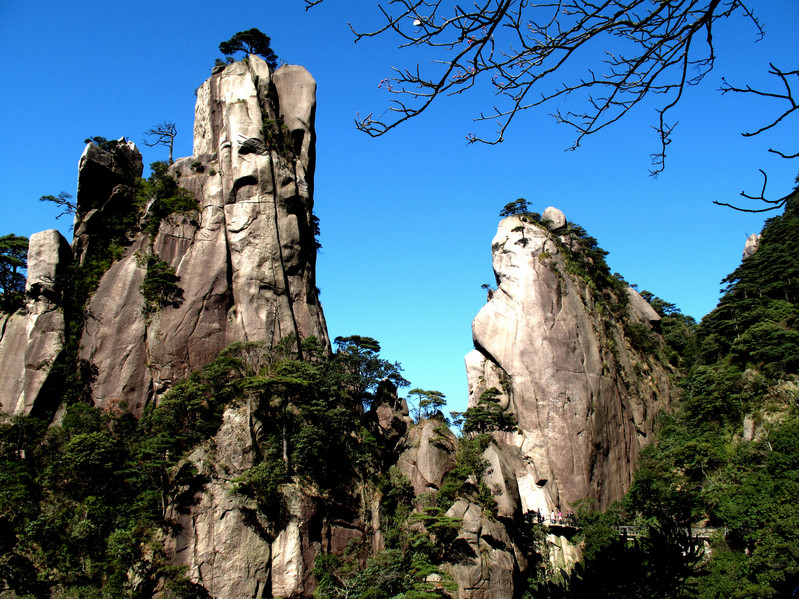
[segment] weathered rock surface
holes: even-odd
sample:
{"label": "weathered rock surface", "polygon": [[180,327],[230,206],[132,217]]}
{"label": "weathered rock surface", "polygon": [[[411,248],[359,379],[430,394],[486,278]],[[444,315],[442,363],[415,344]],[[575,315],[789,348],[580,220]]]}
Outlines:
{"label": "weathered rock surface", "polygon": [[[497,433],[497,437],[517,450],[522,459],[516,461],[516,482],[523,511],[569,509],[576,500],[591,496],[603,507],[620,498],[630,485],[639,450],[650,438],[656,413],[669,401],[668,373],[655,360],[635,350],[625,336],[620,322],[607,316],[586,284],[568,273],[565,262],[554,236],[542,227],[513,217],[503,220],[492,243],[493,265],[499,286],[473,321],[473,336],[476,349],[465,357],[471,405],[475,405],[483,391],[493,386],[503,391],[499,404],[517,416],[520,433]],[[647,327],[653,336],[658,315],[631,288],[626,318]]]}
{"label": "weathered rock surface", "polygon": [[50,405],[52,393],[42,392],[47,382],[52,367],[58,358],[65,342],[65,326],[64,313],[61,307],[64,276],[73,256],[68,243],[58,231],[53,229],[34,234],[29,241],[25,306],[13,315],[3,315],[0,324],[0,405],[5,414],[35,414],[37,407],[41,412],[50,411],[57,406]]}
{"label": "weathered rock surface", "polygon": [[560,210],[554,207],[547,207],[542,214],[542,221],[549,221],[547,224],[547,228],[553,231],[561,228],[566,225],[566,219],[564,213]]}
{"label": "weathered rock surface", "polygon": [[[520,565],[516,558],[517,552],[505,526],[497,520],[486,515],[480,506],[465,499],[460,499],[447,511],[447,516],[462,519],[460,531],[455,543],[461,554],[460,560],[450,566],[453,577],[458,584],[458,599],[511,599],[514,595],[514,576],[520,569]],[[526,569],[526,563],[522,563],[521,568]]]}
{"label": "weathered rock surface", "polygon": [[0,391],[0,413],[9,414],[15,414],[19,400],[23,395],[25,374],[25,366],[24,357],[28,339],[26,327],[27,317],[23,310],[12,314],[0,313]]}
{"label": "weathered rock surface", "polygon": [[449,470],[454,466],[454,453],[456,446],[456,439],[443,422],[436,419],[427,419],[411,429],[404,440],[406,447],[400,454],[396,466],[407,476],[414,488],[414,494],[418,496],[424,493],[435,493],[439,490],[444,477]]}
{"label": "weathered rock surface", "polygon": [[760,234],[754,233],[747,238],[743,252],[743,258],[746,258],[754,254],[758,250],[760,241]]}
{"label": "weathered rock surface", "polygon": [[233,480],[253,465],[254,448],[248,411],[246,407],[228,409],[225,413],[223,423],[211,444],[197,449],[189,456],[185,469],[191,464],[197,473],[181,488],[182,501],[172,501],[165,516],[178,532],[168,538],[165,548],[173,563],[187,568],[187,575],[192,581],[205,587],[212,597],[269,597],[271,546],[265,526],[255,515],[257,511],[254,503],[233,492]]}
{"label": "weathered rock surface", "polygon": [[[177,160],[169,172],[198,199],[198,214],[172,215],[162,221],[156,234],[141,233],[127,249],[125,256],[106,272],[90,302],[80,357],[98,367],[93,392],[97,406],[117,398],[125,401],[133,414],[139,415],[150,400],[216,357],[222,349],[234,341],[276,341],[288,335],[316,336],[325,347],[329,345],[323,313],[318,301],[315,279],[316,250],[312,222],[312,174],[314,151],[315,82],[303,67],[287,66],[276,74],[275,85],[266,63],[255,55],[246,62],[237,62],[216,73],[198,89],[193,156]],[[81,160],[80,181],[89,181],[91,173],[104,173],[104,185],[80,185],[78,201],[81,210],[92,207],[77,227],[76,252],[90,243],[92,223],[117,204],[141,160],[136,149],[124,144],[113,155],[88,148]],[[181,299],[145,317],[140,287],[147,273],[142,257],[152,254],[171,265],[179,279]],[[277,124],[281,118],[287,123],[288,133]],[[95,197],[99,193],[109,193],[106,202]]]}
{"label": "weathered rock surface", "polygon": [[[316,336],[327,349],[329,341],[315,281],[316,245],[314,235],[312,188],[315,156],[315,81],[303,67],[286,65],[273,76],[263,59],[254,56],[216,71],[198,90],[193,157],[178,159],[168,172],[197,198],[198,211],[167,216],[151,231],[129,232],[122,257],[104,273],[87,303],[78,357],[97,370],[91,387],[95,405],[102,406],[111,400],[123,400],[133,414],[139,416],[147,404],[174,383],[213,360],[223,348],[235,341],[276,342],[289,335]],[[5,411],[29,413],[36,405],[38,393],[64,341],[64,318],[53,269],[69,257],[84,265],[87,256],[107,254],[103,243],[119,234],[120,222],[153,219],[134,204],[136,180],[142,173],[142,157],[133,143],[122,139],[102,145],[88,144],[79,162],[77,213],[72,251],[62,242],[39,247],[32,239],[25,327],[18,316],[4,318],[0,349],[4,385],[0,391],[0,403]],[[179,278],[179,299],[155,310],[146,310],[141,291],[150,254],[169,264]]]}

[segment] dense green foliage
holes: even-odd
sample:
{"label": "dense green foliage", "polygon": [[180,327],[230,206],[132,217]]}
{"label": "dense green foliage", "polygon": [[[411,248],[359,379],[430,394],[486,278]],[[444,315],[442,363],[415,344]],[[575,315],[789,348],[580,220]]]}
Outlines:
{"label": "dense green foliage", "polygon": [[494,431],[511,431],[517,427],[517,420],[513,414],[504,410],[500,405],[501,392],[495,387],[491,387],[482,393],[476,406],[468,408],[464,414],[463,431],[467,433],[474,433],[481,434]]}
{"label": "dense green foliage", "polygon": [[[306,489],[316,489],[322,512],[331,498],[344,504],[355,480],[362,485],[377,478],[382,448],[361,414],[362,395],[376,386],[383,371],[366,365],[382,364],[374,339],[356,336],[341,342],[341,352],[328,356],[313,337],[302,342],[303,361],[298,359],[297,341],[290,337],[273,346],[262,343],[235,343],[224,351],[215,361],[172,388],[136,422],[120,405],[110,404],[101,409],[79,402],[70,404],[60,425],[47,427],[43,421],[29,417],[17,417],[0,425],[0,529],[3,541],[0,579],[19,593],[45,594],[60,589],[75,593],[94,588],[98,597],[149,597],[158,581],[169,580],[178,596],[200,596],[197,589],[186,588],[180,572],[168,567],[162,552],[160,539],[171,527],[167,506],[179,509],[208,481],[184,456],[201,445],[210,453],[226,407],[245,406],[259,423],[257,462],[235,480],[235,491],[253,499],[269,525],[264,534],[276,534],[285,523],[283,485],[301,482]],[[420,558],[412,552],[405,556],[421,569]],[[412,585],[421,584],[419,576],[411,577]]]}
{"label": "dense green foliage", "polygon": [[180,278],[175,273],[174,269],[167,262],[160,260],[156,255],[150,254],[146,256],[140,256],[140,261],[146,268],[146,274],[140,288],[144,301],[142,311],[146,316],[167,306],[176,307],[182,303],[183,291],[178,285]]}
{"label": "dense green foliage", "polygon": [[341,597],[364,599],[423,599],[433,597],[450,597],[456,587],[449,576],[440,567],[445,561],[451,561],[455,550],[454,543],[461,520],[444,515],[443,508],[430,506],[415,512],[413,489],[407,477],[395,466],[379,479],[378,487],[381,494],[381,519],[385,533],[385,549],[367,559],[364,566],[358,558],[360,547],[354,546],[341,557],[329,554],[321,554],[316,561],[314,572],[319,584],[314,595],[317,599],[333,599]]}
{"label": "dense green foliage", "polygon": [[[95,597],[151,596],[156,580],[181,576],[168,568],[158,541],[158,531],[165,527],[166,506],[179,500],[176,494],[183,488],[202,484],[191,467],[179,461],[187,450],[215,433],[224,407],[236,394],[244,368],[239,359],[223,356],[170,391],[158,407],[149,409],[138,423],[121,405],[108,404],[102,410],[80,402],[69,405],[60,425],[47,427],[44,421],[31,417],[17,417],[0,425],[0,474],[3,478],[0,496],[0,528],[3,532],[3,556],[0,560],[0,579],[20,594],[44,595],[59,589],[81,594],[80,589],[97,589]],[[135,589],[131,585],[131,577],[140,579]]]}
{"label": "dense green foliage", "polygon": [[21,306],[24,297],[25,283],[25,273],[27,265],[28,238],[10,234],[0,237],[0,312],[13,312]]}
{"label": "dense green foliage", "polygon": [[234,54],[241,52],[248,54],[255,54],[261,56],[267,63],[272,71],[276,70],[278,57],[272,49],[270,37],[266,35],[256,28],[236,33],[231,39],[220,43],[219,48],[220,52],[229,57]]}

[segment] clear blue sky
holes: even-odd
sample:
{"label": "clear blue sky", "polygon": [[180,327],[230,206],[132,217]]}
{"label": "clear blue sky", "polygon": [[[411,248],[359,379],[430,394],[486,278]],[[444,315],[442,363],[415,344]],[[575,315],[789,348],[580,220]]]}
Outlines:
{"label": "clear blue sky", "polygon": [[322,229],[318,282],[331,336],[357,334],[378,338],[388,359],[400,361],[414,386],[444,391],[452,409],[464,409],[467,391],[462,357],[472,348],[470,322],[485,301],[482,283],[493,283],[490,246],[503,205],[523,196],[539,211],[552,204],[589,231],[608,252],[611,269],[699,319],[716,305],[721,279],[738,265],[746,236],[761,229],[764,216],[742,214],[712,205],[712,200],[735,201],[741,190],[758,191],[762,183],[757,168],[768,170],[772,195],[791,190],[799,161],[785,161],[765,152],[769,146],[797,152],[797,115],[774,133],[750,140],[739,134],[760,126],[782,106],[717,93],[722,75],[737,83],[762,82],[770,60],[786,69],[797,69],[799,1],[775,0],[751,2],[767,29],[766,40],[754,45],[755,32],[740,19],[716,30],[718,65],[701,87],[691,89],[676,114],[679,120],[666,171],[657,180],[648,176],[649,154],[657,149],[651,107],[643,107],[618,125],[586,141],[577,152],[564,152],[573,134],[540,112],[522,116],[500,146],[465,145],[465,137],[479,108],[465,97],[444,103],[378,140],[358,132],[352,123],[357,113],[380,112],[390,99],[377,83],[405,61],[390,39],[354,42],[347,21],[365,28],[380,21],[373,1],[329,0],[307,13],[301,0],[274,2],[147,1],[110,3],[1,0],[0,5],[0,132],[0,232],[25,235],[56,226],[70,239],[69,222],[55,220],[56,207],[36,201],[42,194],[75,193],[77,163],[87,136],[126,137],[140,145],[146,163],[166,158],[165,149],[142,146],[143,131],[164,119],[178,123],[176,156],[190,155],[195,90],[209,75],[219,42],[254,26],[271,36],[273,48],[284,62],[304,65],[318,81],[316,203]]}

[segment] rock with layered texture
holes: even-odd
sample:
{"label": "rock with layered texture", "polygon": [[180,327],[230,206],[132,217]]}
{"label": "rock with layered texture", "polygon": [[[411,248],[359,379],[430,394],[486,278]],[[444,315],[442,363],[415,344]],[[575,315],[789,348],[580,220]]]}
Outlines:
{"label": "rock with layered texture", "polygon": [[[499,405],[515,414],[519,424],[519,433],[497,433],[498,439],[520,455],[515,467],[522,512],[567,509],[578,499],[591,496],[603,507],[620,498],[630,485],[639,450],[651,437],[655,415],[669,400],[668,372],[653,357],[639,353],[625,336],[620,320],[601,315],[606,311],[584,281],[568,273],[561,246],[567,242],[579,249],[579,242],[559,241],[543,227],[511,216],[501,222],[492,244],[493,266],[499,286],[475,318],[472,326],[475,350],[465,357],[471,404],[475,406],[481,394],[491,386],[503,390]],[[626,317],[653,335],[657,314],[631,290],[626,292],[634,297],[628,305]]]}
{"label": "rock with layered texture", "polygon": [[0,326],[0,408],[7,414],[33,414],[41,416],[51,415],[57,406],[52,404],[52,394],[45,390],[53,366],[59,358],[65,341],[65,317],[61,307],[64,281],[72,256],[69,244],[57,230],[53,229],[33,234],[29,241],[25,306],[13,315],[2,315]]}
{"label": "rock with layered texture", "polygon": [[405,447],[401,449],[397,463],[397,467],[407,476],[414,488],[414,494],[418,496],[425,493],[437,493],[447,472],[453,468],[455,461],[456,440],[454,436],[442,421],[435,419],[427,419],[411,429],[404,440]]}
{"label": "rock with layered texture", "polygon": [[[98,406],[114,398],[123,399],[135,415],[140,414],[147,402],[216,357],[221,350],[234,341],[263,341],[271,344],[288,335],[316,336],[325,348],[329,346],[325,320],[318,300],[315,278],[316,249],[312,220],[312,176],[314,149],[315,82],[303,67],[285,66],[272,76],[264,60],[252,55],[247,62],[237,62],[217,72],[198,89],[193,156],[177,160],[168,172],[198,199],[198,213],[174,214],[162,221],[154,238],[144,233],[135,239],[122,259],[104,275],[88,307],[94,319],[86,325],[81,356],[99,368],[93,390]],[[181,299],[144,317],[139,289],[147,271],[140,256],[153,254],[170,265],[180,279]]]}
{"label": "rock with layered texture", "polygon": [[245,406],[226,410],[222,425],[210,445],[197,448],[178,471],[197,472],[186,480],[175,495],[190,498],[182,505],[173,501],[167,510],[166,521],[171,523],[176,533],[167,538],[165,549],[173,564],[186,567],[187,576],[194,582],[203,586],[212,597],[269,597],[272,550],[267,525],[256,516],[257,507],[253,502],[234,492],[234,479],[253,466],[255,451],[249,412]]}
{"label": "rock with layered texture", "polygon": [[515,594],[514,579],[516,574],[528,566],[514,545],[505,526],[499,521],[487,515],[480,506],[466,499],[458,499],[445,515],[462,520],[459,533],[453,545],[458,550],[460,558],[457,562],[448,566],[458,587],[458,599],[511,599]]}

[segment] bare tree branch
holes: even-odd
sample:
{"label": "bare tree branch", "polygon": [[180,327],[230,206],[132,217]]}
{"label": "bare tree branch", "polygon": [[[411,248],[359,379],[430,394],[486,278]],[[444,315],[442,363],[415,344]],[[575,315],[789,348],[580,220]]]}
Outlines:
{"label": "bare tree branch", "polygon": [[[360,31],[351,25],[356,41],[383,35],[397,35],[400,48],[426,48],[431,58],[427,66],[397,67],[381,84],[393,97],[387,109],[376,117],[374,112],[356,121],[357,127],[371,136],[379,136],[428,109],[438,98],[461,94],[485,84],[493,90],[498,100],[487,110],[480,111],[474,121],[495,121],[497,130],[489,138],[470,132],[467,142],[500,143],[520,112],[551,104],[555,120],[575,128],[576,136],[569,149],[577,149],[584,138],[618,121],[647,97],[663,96],[654,127],[659,139],[659,150],[653,154],[653,175],[664,169],[667,146],[675,126],[668,118],[688,87],[699,84],[715,65],[713,27],[717,22],[737,14],[752,22],[760,38],[764,29],[742,0],[543,0],[475,0],[473,4],[459,4],[457,0],[389,0],[379,6],[385,23],[373,31]],[[561,107],[568,100],[579,109]],[[306,0],[307,8],[322,0]]]}
{"label": "bare tree branch", "polygon": [[[758,135],[774,127],[799,108],[794,97],[789,77],[799,77],[799,70],[788,71],[784,71],[770,63],[770,68],[768,73],[779,78],[785,91],[770,92],[754,89],[748,85],[742,88],[731,85],[726,79],[722,78],[723,85],[720,90],[723,94],[730,92],[752,94],[760,97],[777,99],[786,101],[788,105],[784,112],[765,125],[754,131],[741,133],[744,137],[750,137]],[[784,157],[788,157],[781,152],[774,150],[769,150]],[[789,157],[797,157],[796,153]]]}
{"label": "bare tree branch", "polygon": [[162,145],[169,148],[169,164],[173,164],[173,149],[174,139],[177,134],[176,123],[164,121],[145,131],[144,135],[152,137],[151,141],[146,139],[143,143],[149,147],[153,147],[157,145]]}
{"label": "bare tree branch", "polygon": [[742,191],[740,195],[745,198],[764,202],[769,206],[759,209],[752,209],[744,208],[728,203],[713,201],[714,204],[730,208],[740,212],[759,213],[771,211],[779,209],[783,207],[791,197],[797,193],[796,189],[790,193],[776,200],[770,200],[765,197],[766,189],[768,181],[767,174],[762,169],[758,169],[764,178],[763,186],[759,195],[755,196]]}
{"label": "bare tree branch", "polygon": [[[781,84],[781,91],[767,91],[755,89],[748,85],[741,87],[731,85],[726,79],[722,78],[722,86],[720,91],[724,94],[729,92],[751,94],[761,98],[768,98],[785,101],[788,105],[783,112],[766,124],[753,131],[741,133],[745,137],[753,137],[771,129],[779,124],[787,117],[799,109],[792,88],[792,77],[799,77],[799,70],[785,71],[770,63],[768,73],[777,77]],[[794,192],[775,200],[768,200],[765,196],[767,181],[766,173],[761,169],[764,179],[763,187],[758,197],[741,191],[742,196],[748,199],[758,200],[766,203],[767,207],[760,209],[746,209],[726,203],[713,202],[742,212],[764,212],[776,210],[782,208]],[[768,151],[786,159],[799,158],[799,153],[787,154],[779,150],[771,148]]]}

